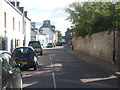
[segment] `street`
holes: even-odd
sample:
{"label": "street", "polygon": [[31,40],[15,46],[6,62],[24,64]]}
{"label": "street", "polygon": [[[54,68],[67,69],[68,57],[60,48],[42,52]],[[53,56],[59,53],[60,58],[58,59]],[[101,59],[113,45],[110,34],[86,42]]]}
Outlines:
{"label": "street", "polygon": [[117,77],[111,74],[105,72],[93,66],[66,52],[64,46],[56,46],[58,47],[50,48],[44,48],[44,50],[43,55],[38,57],[39,59],[39,63],[38,70],[34,71],[31,69],[27,71],[23,71],[22,73],[23,81],[23,88],[117,88],[118,86],[118,84]]}

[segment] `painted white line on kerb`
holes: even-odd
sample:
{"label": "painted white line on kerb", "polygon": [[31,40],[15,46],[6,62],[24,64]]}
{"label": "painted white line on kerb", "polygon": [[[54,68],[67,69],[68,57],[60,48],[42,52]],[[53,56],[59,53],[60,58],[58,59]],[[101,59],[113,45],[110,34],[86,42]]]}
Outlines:
{"label": "painted white line on kerb", "polygon": [[[52,74],[54,87],[56,90],[56,82],[54,72],[52,71]],[[51,66],[52,70],[53,69],[53,67],[51,55],[50,54]]]}

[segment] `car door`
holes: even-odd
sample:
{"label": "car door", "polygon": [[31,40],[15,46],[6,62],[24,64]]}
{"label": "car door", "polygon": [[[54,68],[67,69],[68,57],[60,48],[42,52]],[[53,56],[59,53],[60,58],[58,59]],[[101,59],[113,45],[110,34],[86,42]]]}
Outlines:
{"label": "car door", "polygon": [[9,66],[7,61],[5,57],[4,58],[4,54],[1,55],[2,61],[2,86],[3,90],[7,88],[11,88],[12,86],[11,80],[12,80],[10,76],[8,70],[9,72]]}
{"label": "car door", "polygon": [[8,71],[9,81],[7,81],[11,84],[11,88],[17,88],[15,89],[20,88],[21,88],[22,83],[22,79],[20,69],[16,67],[17,64],[16,63],[12,58],[10,54],[8,53],[4,53],[3,57],[6,62],[8,65]]}
{"label": "car door", "polygon": [[2,59],[0,55],[0,90],[2,89]]}

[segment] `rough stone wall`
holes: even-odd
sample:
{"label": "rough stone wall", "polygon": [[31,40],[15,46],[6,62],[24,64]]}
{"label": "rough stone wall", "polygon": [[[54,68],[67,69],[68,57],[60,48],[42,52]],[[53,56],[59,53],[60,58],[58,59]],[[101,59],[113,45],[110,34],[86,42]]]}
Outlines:
{"label": "rough stone wall", "polygon": [[120,31],[119,29],[116,33],[117,38],[116,39],[116,59],[120,66]]}
{"label": "rough stone wall", "polygon": [[[93,56],[104,59],[105,60],[112,62],[113,58],[113,33],[112,31],[109,35],[108,32],[101,32],[99,33],[94,34],[90,37],[88,36],[85,38],[80,37],[76,38],[73,39],[73,46],[75,51],[86,53]],[[116,53],[118,57],[118,47],[120,46],[120,32],[118,33],[117,31],[116,33],[116,40],[117,38],[116,43],[117,43],[116,46],[117,44],[116,49]],[[119,35],[119,40],[118,38]],[[120,52],[120,47],[119,50]]]}

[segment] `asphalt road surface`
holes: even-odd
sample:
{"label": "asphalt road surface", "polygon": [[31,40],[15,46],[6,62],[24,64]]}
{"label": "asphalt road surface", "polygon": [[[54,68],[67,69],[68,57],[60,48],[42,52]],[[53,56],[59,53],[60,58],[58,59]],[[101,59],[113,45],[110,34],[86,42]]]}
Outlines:
{"label": "asphalt road surface", "polygon": [[86,63],[78,58],[66,52],[66,51],[63,46],[57,46],[59,47],[49,48],[45,48],[44,51],[43,55],[38,57],[39,59],[39,63],[38,70],[35,71],[31,69],[27,71],[23,71],[22,73],[23,79],[23,88],[55,88],[53,89],[60,88],[117,88],[118,86],[118,81],[117,77],[111,74],[109,74],[87,63]]}

